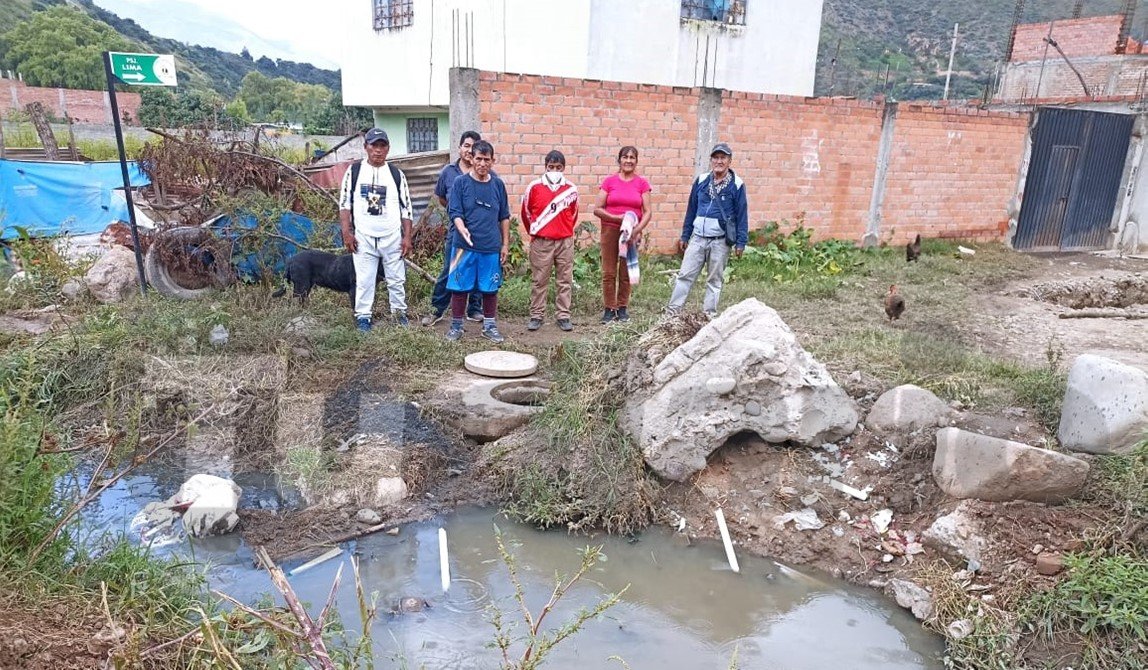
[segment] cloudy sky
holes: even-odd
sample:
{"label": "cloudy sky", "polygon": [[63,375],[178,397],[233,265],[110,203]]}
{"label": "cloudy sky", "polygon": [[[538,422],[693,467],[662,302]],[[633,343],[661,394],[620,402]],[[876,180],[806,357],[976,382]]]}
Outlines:
{"label": "cloudy sky", "polygon": [[262,56],[310,63],[320,67],[338,70],[342,58],[343,28],[352,0],[326,0],[319,2],[290,0],[95,0],[95,4],[124,18],[130,18],[155,35],[234,52],[246,47],[255,58]]}

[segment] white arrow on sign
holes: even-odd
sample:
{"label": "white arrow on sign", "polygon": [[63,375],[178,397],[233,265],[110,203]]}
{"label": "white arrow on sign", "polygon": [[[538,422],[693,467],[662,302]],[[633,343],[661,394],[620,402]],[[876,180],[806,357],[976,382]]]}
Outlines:
{"label": "white arrow on sign", "polygon": [[130,73],[128,74],[122,74],[119,78],[126,80],[134,80],[138,81],[147,78],[143,75],[138,73]]}

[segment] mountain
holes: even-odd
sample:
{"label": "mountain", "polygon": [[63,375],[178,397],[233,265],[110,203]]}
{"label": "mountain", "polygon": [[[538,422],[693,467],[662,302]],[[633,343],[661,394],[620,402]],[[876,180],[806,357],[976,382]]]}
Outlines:
{"label": "mountain", "polygon": [[[815,91],[819,95],[853,95],[868,97],[884,91],[896,99],[937,99],[942,94],[954,23],[960,23],[960,34],[954,66],[951,98],[979,98],[991,87],[1009,38],[1017,1],[1013,0],[978,0],[974,2],[943,3],[932,0],[824,0],[822,29]],[[1028,0],[1020,18],[1021,24],[1071,18],[1076,5],[1083,5],[1082,17],[1121,13],[1124,0],[1092,0],[1086,4],[1071,0]],[[1132,24],[1134,35],[1140,35],[1148,17],[1148,0],[1139,0]],[[888,70],[888,86],[882,85]]]}
{"label": "mountain", "polygon": [[181,75],[186,75],[189,88],[214,90],[229,99],[238,89],[243,78],[248,72],[257,71],[270,77],[283,77],[300,83],[320,84],[338,92],[341,85],[339,71],[318,68],[310,64],[284,60],[273,60],[265,56],[256,59],[237,53],[229,53],[216,48],[184,43],[174,39],[157,37],[137,24],[134,20],[123,18],[94,4],[91,0],[75,0],[74,4],[82,8],[95,18],[110,25],[118,32],[153,52],[175,54]]}
{"label": "mountain", "polygon": [[[293,27],[293,18],[300,13],[297,9],[285,6],[269,13],[258,10],[268,3],[235,3],[231,5],[232,11],[225,17],[218,12],[218,0],[200,0],[193,2],[186,0],[92,0],[96,5],[125,18],[130,18],[153,34],[238,54],[245,49],[256,57],[265,56],[274,60],[282,59],[310,63],[322,68],[337,69],[339,64],[331,52],[338,41],[318,33],[303,39],[272,39],[272,35],[283,35],[285,27]],[[310,31],[320,33],[325,16],[319,12],[308,12],[312,15],[297,23]]]}

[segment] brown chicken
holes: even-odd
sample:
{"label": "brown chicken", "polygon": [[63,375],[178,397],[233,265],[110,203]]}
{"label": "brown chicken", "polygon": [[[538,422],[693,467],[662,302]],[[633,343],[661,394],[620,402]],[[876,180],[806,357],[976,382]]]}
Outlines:
{"label": "brown chicken", "polygon": [[890,285],[888,292],[884,300],[885,313],[891,322],[900,318],[904,311],[906,306],[905,300],[898,292],[897,285]]}
{"label": "brown chicken", "polygon": [[913,242],[906,244],[906,258],[907,262],[912,262],[917,261],[921,254],[921,238],[920,234],[917,234]]}

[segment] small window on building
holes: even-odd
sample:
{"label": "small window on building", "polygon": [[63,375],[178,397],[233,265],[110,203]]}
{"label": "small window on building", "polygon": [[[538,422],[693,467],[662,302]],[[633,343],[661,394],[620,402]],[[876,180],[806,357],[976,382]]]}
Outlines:
{"label": "small window on building", "polygon": [[413,0],[372,0],[374,8],[374,27],[375,31],[400,29],[412,25],[413,19]]}
{"label": "small window on building", "polygon": [[681,18],[688,19],[710,21],[733,25],[745,25],[746,11],[746,4],[748,0],[681,0]]}
{"label": "small window on building", "polygon": [[428,152],[438,150],[438,120],[434,118],[408,118],[407,123],[407,141],[408,153]]}

